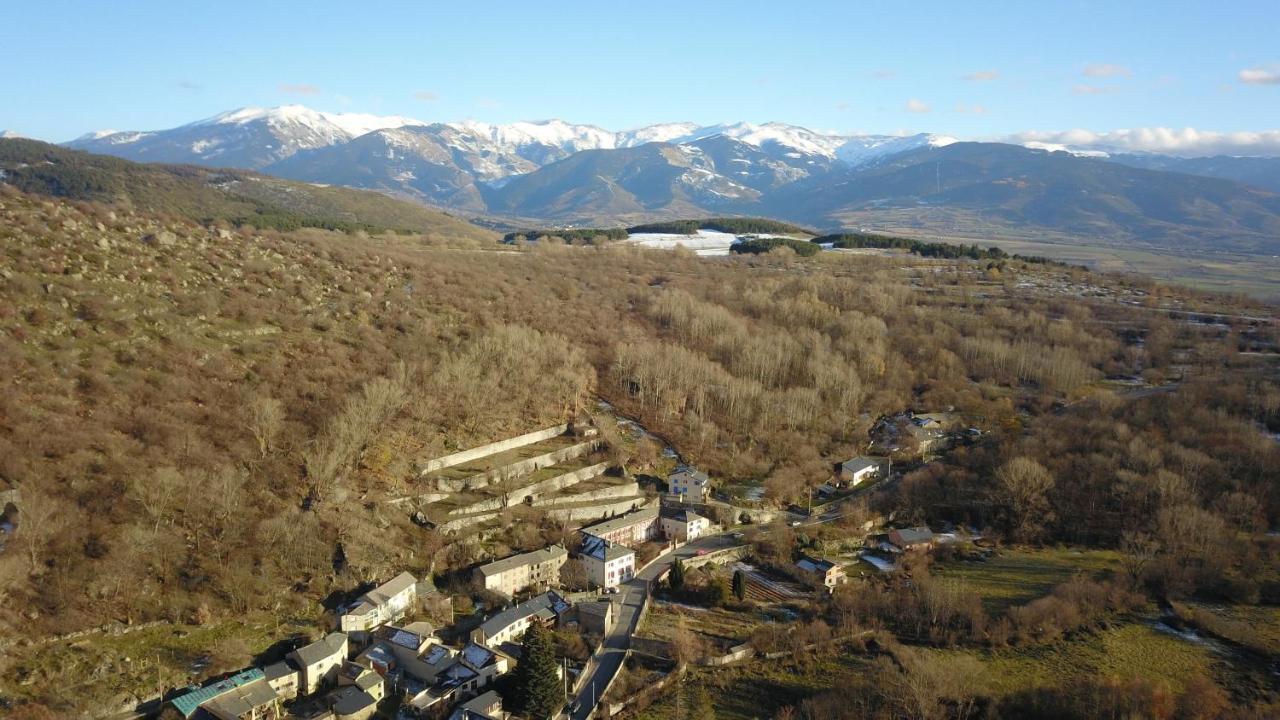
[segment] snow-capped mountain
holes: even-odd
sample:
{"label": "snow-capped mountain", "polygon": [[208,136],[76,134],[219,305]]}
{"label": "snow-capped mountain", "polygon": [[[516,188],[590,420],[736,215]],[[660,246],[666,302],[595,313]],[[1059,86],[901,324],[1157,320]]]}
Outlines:
{"label": "snow-capped mountain", "polygon": [[474,121],[428,123],[408,117],[320,112],[297,104],[272,108],[245,107],[165,131],[95,131],[66,144],[74,148],[119,155],[133,160],[172,162],[261,169],[301,152],[342,145],[373,132],[388,133],[384,139],[387,145],[414,145],[418,142],[397,131],[415,127],[414,136],[432,136],[433,145],[468,156],[470,169],[484,183],[531,171],[580,151],[630,148],[652,142],[686,144],[721,135],[760,149],[839,160],[852,165],[928,144],[939,145],[951,140],[934,136],[852,136],[820,132],[782,123],[701,125],[683,122],[657,124],[616,132],[593,126],[554,120],[493,124]]}
{"label": "snow-capped mountain", "polygon": [[410,118],[377,116],[364,114],[319,112],[299,104],[272,108],[247,107],[217,115],[169,130],[155,131],[96,131],[80,137],[66,144],[73,148],[118,155],[134,160],[208,165],[260,169],[300,151],[344,143],[375,130],[423,123]]}

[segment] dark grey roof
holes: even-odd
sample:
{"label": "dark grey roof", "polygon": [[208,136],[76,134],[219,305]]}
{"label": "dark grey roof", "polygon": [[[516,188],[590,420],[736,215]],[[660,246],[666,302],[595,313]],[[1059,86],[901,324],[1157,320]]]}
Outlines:
{"label": "dark grey roof", "polygon": [[353,714],[376,704],[376,699],[368,693],[354,686],[347,686],[335,692],[332,696],[336,701],[333,706],[333,710],[340,715],[346,715]]}
{"label": "dark grey roof", "polygon": [[486,576],[493,576],[514,568],[532,564],[546,562],[561,557],[567,557],[567,551],[559,545],[552,545],[546,548],[505,558],[480,566],[477,571]]}
{"label": "dark grey roof", "polygon": [[927,527],[918,527],[914,528],[899,529],[895,531],[903,544],[912,544],[930,542],[933,538],[933,532]]}
{"label": "dark grey roof", "polygon": [[843,462],[841,466],[844,470],[855,474],[869,468],[874,469],[878,468],[878,461],[863,456],[859,456]]}
{"label": "dark grey roof", "polygon": [[270,681],[279,679],[288,675],[297,673],[298,671],[286,661],[281,661],[267,666],[263,670],[266,679]]}
{"label": "dark grey roof", "polygon": [[492,637],[507,627],[521,619],[535,615],[543,611],[548,611],[556,615],[568,609],[572,605],[555,591],[548,591],[515,606],[502,611],[485,621],[480,628],[486,638]]}
{"label": "dark grey roof", "polygon": [[705,519],[704,517],[689,509],[677,509],[679,510],[670,511],[664,514],[665,518],[687,523],[700,519]]}
{"label": "dark grey roof", "polygon": [[308,666],[312,665],[339,652],[348,639],[345,633],[335,632],[328,635],[320,640],[297,649],[294,652],[303,665]]}
{"label": "dark grey roof", "polygon": [[691,467],[686,466],[678,469],[669,476],[669,479],[679,476],[683,476],[699,484],[705,484],[709,482],[709,476],[704,472]]}
{"label": "dark grey roof", "polygon": [[804,556],[795,564],[800,568],[808,572],[815,572],[823,574],[827,573],[830,569],[836,566],[834,562],[824,559],[817,559]]}
{"label": "dark grey roof", "polygon": [[592,535],[603,535],[621,528],[630,526],[641,522],[654,520],[659,514],[658,508],[651,507],[642,509],[583,528],[581,532]]}
{"label": "dark grey roof", "polygon": [[587,534],[584,538],[580,553],[600,561],[611,561],[634,554],[633,550],[623,545],[592,535]]}

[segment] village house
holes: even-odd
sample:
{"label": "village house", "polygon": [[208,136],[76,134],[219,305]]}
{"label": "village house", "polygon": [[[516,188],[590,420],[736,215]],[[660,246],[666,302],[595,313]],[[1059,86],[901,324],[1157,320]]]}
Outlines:
{"label": "village house", "polygon": [[537,622],[550,626],[557,624],[572,608],[572,604],[554,591],[548,591],[520,604],[497,613],[473,630],[470,637],[472,641],[494,649],[507,642],[519,643],[530,625]]}
{"label": "village house", "polygon": [[587,634],[601,636],[607,635],[613,627],[614,618],[613,611],[613,603],[605,601],[592,601],[590,602],[580,602],[575,606],[577,619],[580,631]]}
{"label": "village house", "polygon": [[293,651],[288,657],[296,663],[300,670],[300,681],[299,686],[301,694],[307,695],[314,694],[323,686],[333,683],[336,679],[338,670],[348,657],[348,638],[345,633],[333,632],[322,639]]}
{"label": "village house", "polygon": [[383,676],[374,670],[349,660],[343,665],[338,674],[338,682],[339,688],[353,686],[367,693],[377,701],[381,701],[385,694],[385,685]]}
{"label": "village house", "polygon": [[377,700],[370,694],[353,685],[349,685],[338,689],[328,696],[329,701],[336,720],[367,720],[373,716],[377,709]]}
{"label": "village house", "polygon": [[400,620],[417,601],[417,580],[411,573],[403,572],[401,574],[361,596],[354,605],[347,609],[339,618],[339,629],[344,632],[368,631],[386,623]]}
{"label": "village house", "polygon": [[448,720],[505,720],[510,715],[502,710],[502,698],[496,691],[490,690],[471,699],[461,704],[448,716]]}
{"label": "village house", "polygon": [[854,487],[862,483],[875,479],[879,472],[879,461],[863,456],[859,456],[843,462],[839,466],[839,478],[841,483],[850,487]]}
{"label": "village house", "polygon": [[710,479],[706,473],[684,465],[668,477],[668,487],[670,493],[679,497],[681,501],[699,504],[706,502],[710,494]]}
{"label": "village house", "polygon": [[281,700],[292,700],[298,696],[300,675],[298,670],[285,661],[281,661],[267,666],[263,670],[265,679]]}
{"label": "village house", "polygon": [[889,543],[899,551],[912,551],[928,549],[934,545],[935,539],[931,530],[927,527],[921,527],[891,530],[888,536]]}
{"label": "village house", "polygon": [[829,593],[838,585],[848,581],[844,568],[836,563],[826,559],[805,556],[795,563],[799,575],[812,586],[818,589],[826,589]]}
{"label": "village house", "polygon": [[474,572],[477,582],[487,589],[509,597],[526,588],[544,588],[558,584],[560,569],[568,559],[568,552],[558,544],[546,548],[509,557],[480,566]]}
{"label": "village house", "polygon": [[507,655],[471,642],[447,661],[441,663],[441,670],[429,684],[412,679],[405,682],[403,705],[421,714],[427,713],[433,716],[443,716],[438,710],[446,707],[460,697],[464,697],[488,685],[510,669],[512,660]]}
{"label": "village house", "polygon": [[635,552],[628,547],[594,535],[585,535],[581,550],[581,557],[591,583],[600,588],[612,588],[631,579],[635,573]]}
{"label": "village house", "polygon": [[706,534],[710,528],[710,520],[688,509],[680,509],[673,512],[664,513],[661,518],[661,526],[666,537],[681,542],[688,542]]}
{"label": "village house", "polygon": [[582,533],[632,548],[647,541],[658,539],[662,530],[659,520],[659,511],[657,506],[638,510],[582,528]]}

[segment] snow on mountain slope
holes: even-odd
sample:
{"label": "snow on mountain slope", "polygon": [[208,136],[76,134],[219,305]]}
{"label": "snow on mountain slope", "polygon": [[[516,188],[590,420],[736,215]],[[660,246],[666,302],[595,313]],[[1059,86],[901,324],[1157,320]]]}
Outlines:
{"label": "snow on mountain slope", "polygon": [[331,113],[316,111],[301,105],[288,105],[272,108],[246,107],[220,114],[192,123],[186,127],[225,125],[245,125],[261,121],[270,127],[287,131],[291,129],[304,128],[314,133],[319,137],[331,139],[330,144],[351,139],[376,130],[426,124],[421,121],[400,116],[381,116],[357,113]]}
{"label": "snow on mountain slope", "polygon": [[592,149],[611,149],[617,146],[617,134],[589,125],[577,125],[558,120],[519,122],[503,125],[497,125],[474,121],[465,121],[446,125],[462,130],[501,146],[516,147],[535,145],[557,148],[569,153]]}
{"label": "snow on mountain slope", "polygon": [[909,136],[856,136],[845,138],[843,143],[835,149],[835,157],[848,165],[855,166],[867,164],[892,155],[925,147],[943,147],[957,141],[952,137],[923,133]]}

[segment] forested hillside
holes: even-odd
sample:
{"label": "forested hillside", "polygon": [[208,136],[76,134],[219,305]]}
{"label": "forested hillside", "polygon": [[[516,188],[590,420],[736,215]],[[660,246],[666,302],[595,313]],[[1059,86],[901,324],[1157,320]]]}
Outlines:
{"label": "forested hillside", "polygon": [[[0,625],[8,643],[0,657],[0,687],[66,712],[150,685],[186,682],[185,665],[100,663],[82,693],[55,692],[85,667],[15,642],[113,622],[197,623],[227,634],[211,671],[241,664],[271,641],[243,630],[306,617],[330,594],[405,569],[441,575],[507,551],[539,547],[564,532],[537,509],[515,508],[506,533],[483,542],[424,530],[382,499],[412,486],[415,460],[574,417],[603,397],[672,443],[685,458],[728,480],[762,484],[770,503],[798,501],[829,476],[831,462],[858,454],[876,417],[905,409],[953,409],[983,431],[982,442],[876,501],[918,519],[966,521],[1012,540],[1085,543],[1107,548],[1160,537],[1146,581],[1176,596],[1276,598],[1274,579],[1256,569],[1275,558],[1241,531],[1277,524],[1280,451],[1261,429],[1280,430],[1280,396],[1270,358],[1241,354],[1242,347],[1275,350],[1275,323],[1223,317],[1220,327],[1175,320],[1167,308],[1270,317],[1270,308],[1059,267],[993,259],[980,261],[824,253],[802,260],[790,249],[718,260],[608,245],[584,248],[542,243],[516,251],[451,225],[409,235],[209,228],[184,213],[155,214],[140,207],[38,196],[0,183],[0,321],[5,351],[0,354],[0,482],[22,489],[23,507],[16,535],[0,557]],[[1186,374],[1170,394],[1119,396],[1100,381],[1136,372],[1156,383]],[[645,470],[661,448],[642,442],[625,462]]]}
{"label": "forested hillside", "polygon": [[464,220],[374,192],[293,182],[241,170],[221,170],[192,166],[141,164],[102,155],[93,155],[31,140],[0,138],[0,168],[4,181],[22,190],[75,200],[117,203],[145,212],[171,215],[206,224],[217,222],[267,229],[288,230],[310,227],[348,231],[398,231],[489,239],[494,236]]}

